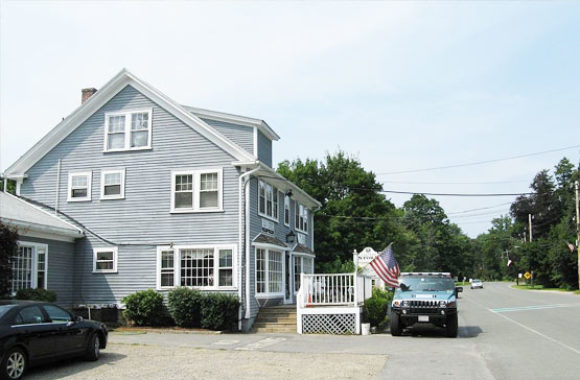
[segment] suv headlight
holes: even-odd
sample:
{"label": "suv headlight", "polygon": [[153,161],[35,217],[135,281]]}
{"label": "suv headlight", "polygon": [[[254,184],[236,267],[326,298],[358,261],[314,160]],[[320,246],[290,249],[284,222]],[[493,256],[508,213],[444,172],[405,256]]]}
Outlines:
{"label": "suv headlight", "polygon": [[451,308],[455,308],[456,306],[456,302],[454,301],[450,301],[447,303],[447,307]]}
{"label": "suv headlight", "polygon": [[439,303],[439,307],[443,308],[447,307],[447,302],[443,300],[442,299]]}
{"label": "suv headlight", "polygon": [[404,300],[403,302],[402,300],[401,306],[404,307],[409,307],[410,305],[410,301],[408,300]]}
{"label": "suv headlight", "polygon": [[399,307],[401,303],[401,301],[399,300],[394,300],[392,305],[395,307]]}

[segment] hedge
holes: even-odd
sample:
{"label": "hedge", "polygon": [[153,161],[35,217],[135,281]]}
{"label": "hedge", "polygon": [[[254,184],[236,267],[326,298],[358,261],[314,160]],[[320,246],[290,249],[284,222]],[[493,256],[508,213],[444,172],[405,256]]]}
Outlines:
{"label": "hedge", "polygon": [[133,321],[138,326],[156,326],[166,324],[166,314],[163,303],[163,296],[152,289],[143,291],[139,291],[123,298],[122,302],[126,305],[126,309],[123,313],[126,319]]}
{"label": "hedge", "polygon": [[47,302],[54,302],[57,300],[57,296],[55,292],[48,290],[40,288],[33,289],[29,288],[27,289],[21,289],[17,291],[15,298],[19,300],[31,300]]}
{"label": "hedge", "polygon": [[388,308],[389,303],[392,299],[392,293],[387,292],[377,288],[373,288],[372,297],[366,300],[365,301],[365,310],[366,316],[372,327],[373,326],[379,326],[386,319]]}

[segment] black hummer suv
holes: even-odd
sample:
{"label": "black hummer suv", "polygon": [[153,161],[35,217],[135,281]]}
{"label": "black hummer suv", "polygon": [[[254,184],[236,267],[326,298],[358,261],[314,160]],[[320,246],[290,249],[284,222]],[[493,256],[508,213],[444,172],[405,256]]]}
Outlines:
{"label": "black hummer suv", "polygon": [[390,319],[390,331],[393,336],[400,336],[403,330],[416,324],[429,323],[436,326],[445,328],[445,332],[448,337],[456,337],[458,330],[457,299],[458,293],[463,291],[462,287],[456,287],[449,273],[413,273],[403,272],[399,278],[399,286],[396,290],[393,298]]}

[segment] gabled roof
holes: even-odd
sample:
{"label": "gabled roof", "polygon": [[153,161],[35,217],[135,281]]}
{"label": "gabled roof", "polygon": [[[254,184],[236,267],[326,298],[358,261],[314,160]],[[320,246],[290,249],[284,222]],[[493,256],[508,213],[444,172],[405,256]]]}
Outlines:
{"label": "gabled roof", "polygon": [[84,236],[83,231],[75,226],[31,204],[20,198],[4,192],[0,192],[0,219],[4,224],[13,226],[21,230],[29,230],[58,235],[66,237],[77,238]]}
{"label": "gabled roof", "polygon": [[128,85],[130,85],[139,91],[194,130],[234,157],[237,161],[248,161],[256,159],[245,150],[222,135],[190,111],[174,101],[149,84],[138,78],[127,70],[123,69],[83,104],[54,128],[5,171],[4,175],[11,179],[17,179],[25,177],[28,170],[37,162],[62,141],[92,115],[109,101],[114,96]]}
{"label": "gabled roof", "polygon": [[280,137],[276,133],[264,120],[258,119],[211,110],[188,106],[182,106],[200,118],[204,118],[213,120],[226,122],[249,127],[255,127],[271,140],[279,141]]}

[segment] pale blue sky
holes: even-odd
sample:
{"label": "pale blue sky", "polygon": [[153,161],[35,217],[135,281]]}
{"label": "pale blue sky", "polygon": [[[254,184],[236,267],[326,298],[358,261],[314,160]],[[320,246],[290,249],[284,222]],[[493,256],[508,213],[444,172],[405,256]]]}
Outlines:
{"label": "pale blue sky", "polygon": [[[142,2],[0,1],[0,170],[5,169],[79,104],[81,87],[100,87],[124,67],[183,104],[262,118],[282,137],[274,146],[274,160],[321,157],[340,148],[358,158],[366,169],[379,173],[424,168],[507,157],[580,144],[580,2],[281,2]],[[387,190],[424,192],[487,193],[525,192],[535,172],[552,167],[565,155],[578,164],[580,149],[576,149],[480,166],[394,175],[378,175]],[[491,218],[507,212],[511,198],[437,198],[449,215],[471,237],[488,230]],[[399,207],[409,196],[389,195]],[[498,207],[471,213],[454,213],[492,206]]]}

